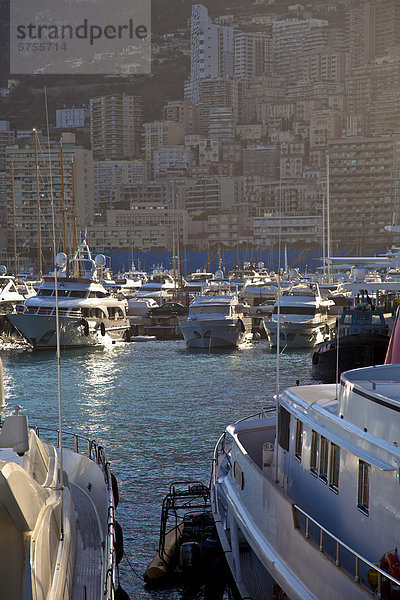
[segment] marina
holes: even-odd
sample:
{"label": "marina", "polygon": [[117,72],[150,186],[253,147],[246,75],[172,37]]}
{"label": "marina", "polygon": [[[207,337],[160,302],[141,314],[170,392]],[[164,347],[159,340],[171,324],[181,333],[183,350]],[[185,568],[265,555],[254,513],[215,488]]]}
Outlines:
{"label": "marina", "polygon": [[0,0],[0,467],[0,600],[400,600],[400,108],[400,0],[349,0],[295,4],[273,0],[241,1],[127,0],[60,0],[51,7],[26,0]]}

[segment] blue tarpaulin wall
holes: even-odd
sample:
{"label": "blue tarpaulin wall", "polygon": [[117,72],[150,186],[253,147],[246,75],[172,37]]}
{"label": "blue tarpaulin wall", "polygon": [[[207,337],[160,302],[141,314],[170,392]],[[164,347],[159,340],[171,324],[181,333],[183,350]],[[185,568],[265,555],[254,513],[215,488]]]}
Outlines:
{"label": "blue tarpaulin wall", "polygon": [[[283,269],[285,265],[285,252],[282,248],[280,262],[277,250],[270,251],[250,250],[237,252],[233,250],[221,250],[221,257],[224,270],[229,271],[237,265],[241,266],[245,262],[264,262],[266,268],[271,271],[277,271],[279,264]],[[298,268],[303,272],[307,271],[314,272],[322,265],[322,254],[320,250],[287,250],[287,262],[289,268]],[[190,251],[182,253],[181,258],[183,275],[199,270],[208,269],[208,261],[210,256],[210,270],[214,273],[218,268],[218,257],[214,255],[208,255],[207,251]],[[171,252],[133,252],[133,261],[136,269],[149,271],[161,265],[166,269],[173,269],[173,257]],[[103,253],[111,259],[111,267],[114,272],[130,269],[131,252],[127,251],[106,251]],[[348,250],[335,252],[335,256],[347,256]]]}

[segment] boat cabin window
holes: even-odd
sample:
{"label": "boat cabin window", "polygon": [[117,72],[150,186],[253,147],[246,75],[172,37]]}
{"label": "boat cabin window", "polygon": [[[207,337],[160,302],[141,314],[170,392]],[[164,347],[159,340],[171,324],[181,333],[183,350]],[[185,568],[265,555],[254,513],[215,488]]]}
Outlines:
{"label": "boat cabin window", "polygon": [[69,291],[64,289],[59,289],[58,292],[58,296],[61,297],[65,297],[69,295]]}
{"label": "boat cabin window", "polygon": [[[286,315],[288,314],[305,315],[315,316],[316,312],[316,308],[313,306],[280,306],[280,313]],[[278,308],[279,307],[275,306],[273,311],[274,315],[278,313]]]}
{"label": "boat cabin window", "polygon": [[44,288],[45,289],[39,289],[37,295],[40,296],[51,296],[53,295],[53,291],[52,289],[48,289]]}
{"label": "boat cabin window", "polygon": [[296,422],[296,426],[295,447],[295,457],[301,462],[302,450],[303,428],[303,424],[301,420],[297,419]]}
{"label": "boat cabin window", "polygon": [[362,460],[359,460],[358,477],[358,485],[357,504],[357,508],[366,515],[369,516],[369,497],[370,475],[370,465]]}
{"label": "boat cabin window", "polygon": [[319,471],[319,478],[327,484],[328,466],[329,442],[327,438],[321,436],[320,443],[320,448]]}
{"label": "boat cabin window", "polygon": [[70,293],[70,297],[73,298],[85,298],[87,293],[86,291],[80,290],[72,290]]}
{"label": "boat cabin window", "polygon": [[319,446],[319,435],[316,431],[312,430],[311,444],[310,459],[310,470],[313,474],[317,476],[318,472],[318,468]]}
{"label": "boat cabin window", "polygon": [[107,318],[105,313],[99,308],[82,308],[82,315],[87,318],[95,318],[102,319]]}
{"label": "boat cabin window", "polygon": [[290,424],[290,413],[283,407],[279,405],[278,420],[278,442],[281,447],[285,450],[289,451]]}
{"label": "boat cabin window", "polygon": [[209,314],[213,314],[230,315],[230,305],[208,305],[198,306],[194,306],[190,307],[190,315]]}
{"label": "boat cabin window", "polygon": [[120,307],[108,307],[108,312],[110,320],[111,319],[123,319],[124,317],[124,315]]}
{"label": "boat cabin window", "polygon": [[331,443],[330,453],[329,476],[329,486],[332,491],[338,493],[339,479],[340,457],[340,449],[335,443]]}

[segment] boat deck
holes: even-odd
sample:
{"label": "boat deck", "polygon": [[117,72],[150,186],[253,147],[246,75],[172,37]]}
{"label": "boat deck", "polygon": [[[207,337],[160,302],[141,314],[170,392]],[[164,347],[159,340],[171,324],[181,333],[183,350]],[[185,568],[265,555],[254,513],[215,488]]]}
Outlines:
{"label": "boat deck", "polygon": [[71,483],[71,491],[76,510],[77,516],[76,558],[75,567],[72,600],[82,600],[82,598],[95,599],[102,597],[101,580],[101,572],[103,557],[102,540],[100,534],[98,519],[89,496],[79,487]]}
{"label": "boat deck", "polygon": [[272,577],[268,575],[258,559],[253,552],[249,551],[242,551],[240,555],[241,570],[243,581],[246,587],[250,599],[255,598],[258,600],[271,600],[271,593],[273,585],[273,581]]}

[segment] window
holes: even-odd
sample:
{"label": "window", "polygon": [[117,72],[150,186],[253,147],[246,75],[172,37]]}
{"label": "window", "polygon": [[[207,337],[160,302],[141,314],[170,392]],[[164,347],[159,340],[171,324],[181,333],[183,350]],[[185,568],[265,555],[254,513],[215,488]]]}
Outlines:
{"label": "window", "polygon": [[357,506],[359,510],[368,516],[369,512],[369,491],[370,469],[370,465],[363,461],[359,460],[358,479],[358,491]]}
{"label": "window", "polygon": [[301,422],[298,418],[296,421],[296,427],[295,448],[295,457],[300,461],[301,461],[302,449],[302,443],[303,425],[302,420]]}
{"label": "window", "polygon": [[312,431],[311,445],[310,462],[310,468],[311,472],[315,475],[317,475],[318,462],[319,450],[319,434],[313,430]]}
{"label": "window", "polygon": [[335,444],[331,443],[330,459],[329,470],[329,487],[338,494],[339,479],[340,457],[340,448]]}
{"label": "window", "polygon": [[327,484],[328,464],[329,443],[326,437],[321,436],[320,447],[319,473],[319,477]]}
{"label": "window", "polygon": [[285,450],[289,451],[289,444],[290,422],[290,413],[286,409],[279,405],[278,422],[278,442],[281,447]]}

